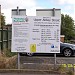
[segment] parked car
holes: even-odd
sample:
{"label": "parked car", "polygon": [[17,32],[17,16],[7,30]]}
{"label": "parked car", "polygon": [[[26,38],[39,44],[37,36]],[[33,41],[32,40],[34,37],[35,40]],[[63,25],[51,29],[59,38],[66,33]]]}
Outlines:
{"label": "parked car", "polygon": [[60,53],[63,54],[63,55],[68,57],[74,55],[75,51],[75,45],[74,44],[64,43],[61,42],[60,45]]}
{"label": "parked car", "polygon": [[[60,42],[60,54],[62,54],[67,57],[69,57],[73,55],[74,55],[75,51],[75,45],[74,44],[64,43]],[[37,53],[25,53],[29,56],[31,56],[35,54]],[[19,53],[22,54],[26,54],[24,53]],[[42,54],[43,54],[43,53],[42,52]],[[47,54],[47,53],[46,52],[46,54]]]}

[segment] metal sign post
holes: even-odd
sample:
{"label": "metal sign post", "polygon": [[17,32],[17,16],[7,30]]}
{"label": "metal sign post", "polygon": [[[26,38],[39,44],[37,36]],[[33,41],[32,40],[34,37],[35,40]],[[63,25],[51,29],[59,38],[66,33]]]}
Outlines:
{"label": "metal sign post", "polygon": [[[56,52],[54,55],[54,67],[56,67]],[[55,16],[55,8],[53,8],[53,16]]]}
{"label": "metal sign post", "polygon": [[[18,52],[18,69],[20,69],[20,56]],[[17,6],[17,15],[19,15],[19,8]]]}
{"label": "metal sign post", "polygon": [[18,69],[20,69],[20,56],[18,52],[18,65],[17,63]]}

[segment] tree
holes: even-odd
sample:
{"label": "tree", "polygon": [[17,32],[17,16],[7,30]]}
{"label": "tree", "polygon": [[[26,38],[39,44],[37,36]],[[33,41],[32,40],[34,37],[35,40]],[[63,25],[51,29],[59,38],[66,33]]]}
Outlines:
{"label": "tree", "polygon": [[75,33],[74,24],[74,20],[72,19],[73,18],[68,15],[65,15],[61,14],[61,35],[65,35],[65,39],[68,40],[74,39],[75,37]]}
{"label": "tree", "polygon": [[1,15],[1,24],[2,26],[5,25],[5,17],[2,13]]}

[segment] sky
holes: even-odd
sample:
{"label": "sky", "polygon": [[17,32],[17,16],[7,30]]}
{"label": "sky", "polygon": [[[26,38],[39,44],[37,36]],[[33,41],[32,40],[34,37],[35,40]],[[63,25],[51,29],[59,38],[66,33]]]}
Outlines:
{"label": "sky", "polygon": [[26,15],[29,16],[36,16],[36,9],[53,9],[51,8],[61,9],[61,13],[69,15],[75,20],[75,0],[0,0],[1,9],[1,13],[3,13],[5,17],[6,23],[7,24],[11,24],[12,22],[11,15],[11,11],[12,9],[16,9],[18,5],[19,9],[26,9]]}

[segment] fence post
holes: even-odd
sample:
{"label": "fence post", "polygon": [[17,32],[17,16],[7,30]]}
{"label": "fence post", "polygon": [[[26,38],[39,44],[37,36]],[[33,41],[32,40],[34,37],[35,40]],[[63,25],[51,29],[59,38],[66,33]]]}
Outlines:
{"label": "fence post", "polygon": [[8,44],[9,40],[8,35],[9,31],[7,27],[7,51],[8,49]]}
{"label": "fence post", "polygon": [[1,32],[1,54],[3,54],[3,26],[0,28],[2,29]]}

